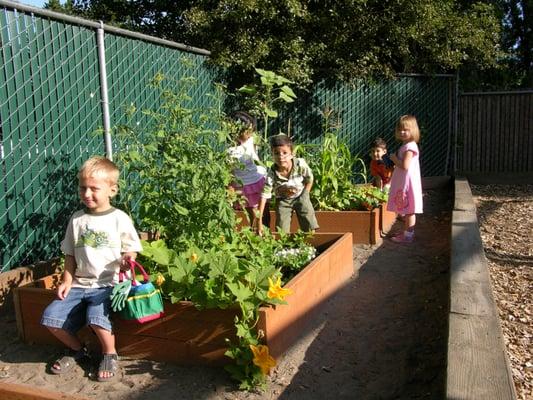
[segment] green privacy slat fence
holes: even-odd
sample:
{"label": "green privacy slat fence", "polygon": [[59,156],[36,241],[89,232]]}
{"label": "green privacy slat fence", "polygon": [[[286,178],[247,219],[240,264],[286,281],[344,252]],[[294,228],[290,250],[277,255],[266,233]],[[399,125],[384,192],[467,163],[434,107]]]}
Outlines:
{"label": "green privacy slat fence", "polygon": [[188,79],[194,81],[188,93],[192,100],[192,107],[197,108],[209,108],[213,102],[213,98],[207,95],[213,91],[214,73],[205,64],[205,56],[189,53],[180,52],[170,48],[156,45],[119,36],[106,35],[105,40],[110,104],[111,126],[128,123],[143,126],[149,123],[148,117],[139,112],[135,113],[135,120],[131,121],[126,118],[125,110],[133,105],[137,110],[156,110],[161,103],[160,91],[151,86],[152,81],[159,73],[164,76],[165,88],[177,88],[181,79]]}
{"label": "green privacy slat fence", "polygon": [[[92,155],[106,153],[101,130],[103,126],[96,31],[94,27],[87,27],[61,20],[61,16],[50,18],[29,12],[28,7],[17,5],[18,10],[14,7],[0,8],[0,155],[0,267],[2,271],[59,254],[59,247],[69,215],[80,206],[77,194],[77,171],[84,160]],[[189,94],[195,101],[195,107],[207,107],[212,100],[205,94],[211,90],[213,74],[205,65],[205,56],[176,50],[171,48],[106,32],[105,37],[109,101],[112,126],[125,122],[124,106],[133,105],[139,109],[158,107],[159,99],[158,92],[147,84],[158,73],[163,73],[171,83],[183,77],[193,77],[199,82]],[[149,123],[140,112],[141,119],[137,121],[142,126]]]}
{"label": "green privacy slat fence", "polygon": [[[0,271],[59,255],[60,242],[69,216],[79,206],[76,173],[83,160],[94,154],[104,154],[105,146],[101,131],[103,125],[96,31],[98,24],[31,8],[0,0],[0,184]],[[342,116],[341,136],[349,143],[354,154],[365,155],[374,136],[382,136],[394,147],[392,137],[394,123],[398,116],[407,112],[417,114],[423,131],[422,150],[423,171],[425,175],[441,175],[446,172],[448,138],[451,131],[452,101],[451,78],[402,77],[396,81],[352,88],[340,85],[329,87],[320,84],[311,95],[299,94],[298,102],[279,119],[278,126],[285,126],[290,118],[293,132],[301,142],[316,142],[320,140],[320,110],[327,104]],[[170,87],[183,78],[193,77],[197,83],[190,88],[191,108],[206,110],[213,105],[212,92],[217,73],[206,66],[205,51],[187,51],[179,46],[105,27],[105,51],[111,126],[126,123],[139,125],[143,131],[151,122],[145,114],[136,111],[131,121],[126,118],[125,108],[133,106],[138,110],[157,109],[160,103],[159,92],[148,84],[160,72]],[[125,142],[113,141],[113,151],[118,153]]]}
{"label": "green privacy slat fence", "polygon": [[102,138],[86,135],[98,127],[101,121],[99,91],[94,32],[57,21],[51,21],[20,12],[0,9],[0,36],[2,47],[0,53],[0,91],[1,151],[0,163],[2,171],[0,182],[0,246],[1,264],[3,271],[13,265],[56,255],[61,233],[68,217],[68,212],[76,203],[76,165],[89,154],[102,151]]}
{"label": "green privacy slat fence", "polygon": [[390,150],[396,150],[400,145],[394,141],[394,127],[399,116],[406,114],[414,114],[417,118],[421,131],[420,145],[422,176],[447,175],[449,163],[449,153],[453,116],[452,104],[454,85],[453,76],[426,77],[428,76],[412,76],[401,76],[396,80],[370,85],[362,85],[355,88],[345,84],[338,83],[334,85],[319,84],[311,93],[298,93],[298,99],[271,127],[272,132],[287,131],[289,124],[296,140],[303,143],[320,141],[323,120],[322,113],[326,107],[331,109],[338,118],[340,125],[339,135],[350,147],[352,154],[357,154],[368,162],[368,154],[372,141],[377,137],[381,137],[387,141]]}

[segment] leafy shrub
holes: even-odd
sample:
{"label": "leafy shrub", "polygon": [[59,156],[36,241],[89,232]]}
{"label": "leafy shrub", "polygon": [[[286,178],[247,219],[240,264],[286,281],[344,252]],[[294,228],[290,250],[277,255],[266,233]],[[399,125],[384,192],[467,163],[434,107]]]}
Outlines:
{"label": "leafy shrub", "polygon": [[[232,176],[226,149],[231,141],[231,126],[219,108],[205,110],[201,113],[188,106],[190,99],[187,94],[193,81],[186,79],[180,82],[176,91],[164,90],[161,86],[164,79],[158,75],[153,84],[161,90],[163,105],[159,111],[142,111],[153,120],[150,128],[124,125],[116,129],[123,151],[117,154],[117,162],[126,174],[122,184],[121,199],[137,218],[138,226],[157,235],[159,240],[143,242],[142,260],[161,285],[164,295],[173,302],[189,300],[201,308],[220,308],[237,307],[241,314],[235,321],[238,343],[229,343],[228,355],[236,362],[228,368],[233,377],[241,382],[241,387],[247,389],[264,384],[265,376],[274,361],[268,354],[268,349],[260,344],[261,338],[256,329],[259,306],[266,304],[283,304],[288,291],[281,284],[308,263],[312,255],[307,249],[307,255],[288,259],[282,255],[288,249],[308,248],[304,235],[282,235],[276,239],[268,231],[261,238],[248,228],[238,230],[236,217],[232,206],[234,193],[228,189]],[[132,116],[137,111],[131,107]],[[223,95],[219,91],[214,97]]]}

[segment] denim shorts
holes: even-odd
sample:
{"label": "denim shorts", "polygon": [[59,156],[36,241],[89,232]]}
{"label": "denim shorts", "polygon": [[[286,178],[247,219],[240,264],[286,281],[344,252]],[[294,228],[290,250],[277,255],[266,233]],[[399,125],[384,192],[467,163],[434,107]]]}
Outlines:
{"label": "denim shorts", "polygon": [[48,327],[63,329],[74,335],[85,325],[95,325],[112,332],[112,324],[110,319],[111,307],[111,302],[110,297],[113,287],[89,288],[72,287],[65,300],[56,299],[45,309],[41,320],[41,324]]}

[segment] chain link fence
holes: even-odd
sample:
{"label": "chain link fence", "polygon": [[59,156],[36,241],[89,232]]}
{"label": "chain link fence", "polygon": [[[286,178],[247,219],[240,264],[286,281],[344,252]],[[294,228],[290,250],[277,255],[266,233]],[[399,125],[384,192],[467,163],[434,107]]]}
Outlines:
{"label": "chain link fence", "polygon": [[[0,2],[0,77],[0,168],[2,172],[0,179],[0,267],[2,271],[58,255],[59,247],[69,217],[80,205],[77,193],[77,171],[85,159],[96,154],[104,155],[106,150],[102,133],[103,117],[99,63],[96,32],[100,24],[44,11],[10,2]],[[110,126],[126,123],[126,107],[157,108],[160,101],[159,91],[151,86],[150,82],[158,73],[166,76],[169,88],[183,77],[193,77],[198,81],[189,94],[198,107],[208,107],[212,100],[206,94],[211,90],[214,72],[205,65],[207,52],[189,52],[139,38],[124,36],[108,26],[105,35],[105,50],[109,103]],[[148,123],[148,117],[142,113],[135,113],[137,120],[132,122],[141,125]]]}
{"label": "chain link fence", "polygon": [[395,125],[400,115],[414,114],[418,121],[421,132],[420,148],[422,176],[440,176],[449,174],[450,158],[450,143],[453,126],[453,102],[455,79],[449,75],[434,76],[410,75],[403,75],[394,80],[368,84],[361,84],[356,87],[340,83],[332,85],[321,83],[311,92],[298,93],[298,99],[272,126],[273,133],[286,132],[289,128],[296,141],[304,143],[319,143],[323,135],[324,111],[333,112],[333,120],[338,122],[338,135],[350,147],[352,154],[357,155],[368,164],[370,160],[369,153],[372,142],[379,136],[387,142],[389,151],[395,151],[399,146],[394,137]]}
{"label": "chain link fence", "polygon": [[[105,105],[102,101],[97,34],[98,29],[104,29],[106,79],[111,127],[126,123],[146,127],[150,122],[149,116],[141,112],[134,113],[134,120],[128,119],[127,109],[157,109],[160,103],[159,91],[149,84],[159,74],[164,75],[170,90],[183,78],[196,80],[188,94],[195,109],[213,108],[213,84],[218,80],[219,72],[206,65],[208,52],[101,25],[97,23],[37,9],[8,1],[0,1],[0,170],[0,271],[57,256],[69,215],[80,206],[77,193],[77,170],[85,159],[96,154],[105,154],[106,147],[103,135]],[[382,136],[394,150],[393,131],[395,122],[400,114],[414,113],[419,120],[423,136],[421,146],[423,175],[447,174],[449,141],[452,130],[453,79],[449,76],[439,77],[403,76],[394,81],[356,87],[320,84],[313,93],[299,93],[298,101],[277,120],[275,130],[285,128],[289,120],[298,142],[320,142],[322,121],[320,112],[327,106],[337,112],[342,122],[340,135],[350,146],[353,153],[365,157],[375,136]],[[117,140],[113,145],[113,151],[121,151]]]}

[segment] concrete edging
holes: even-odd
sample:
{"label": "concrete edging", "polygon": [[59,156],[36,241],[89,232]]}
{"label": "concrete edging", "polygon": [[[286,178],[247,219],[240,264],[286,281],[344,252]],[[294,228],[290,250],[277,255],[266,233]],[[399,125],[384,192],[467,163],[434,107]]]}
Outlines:
{"label": "concrete edging", "polygon": [[450,272],[450,300],[446,396],[448,400],[508,399],[513,400],[517,399],[496,305],[493,299],[487,260],[483,249],[475,207],[468,181],[465,177],[455,177],[455,200],[452,218]]}

